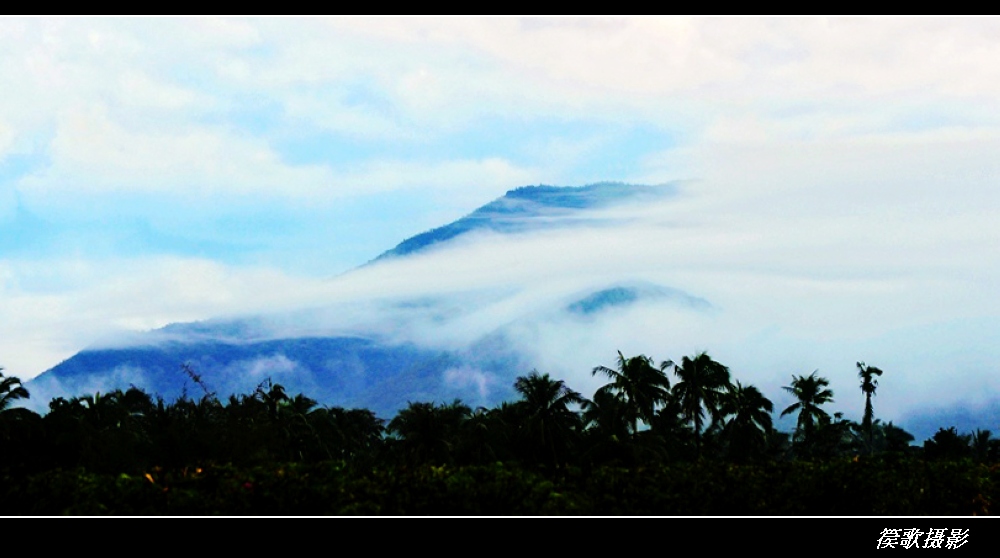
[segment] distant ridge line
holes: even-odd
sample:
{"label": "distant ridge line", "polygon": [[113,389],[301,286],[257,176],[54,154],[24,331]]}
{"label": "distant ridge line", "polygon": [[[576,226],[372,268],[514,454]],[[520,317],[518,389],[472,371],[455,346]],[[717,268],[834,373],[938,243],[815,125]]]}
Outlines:
{"label": "distant ridge line", "polygon": [[546,227],[542,222],[525,219],[550,214],[563,214],[575,210],[599,208],[645,197],[659,197],[676,193],[676,186],[672,183],[657,185],[642,185],[607,181],[580,186],[555,186],[542,184],[517,187],[454,222],[423,232],[406,239],[365,264],[366,266],[382,260],[415,253],[475,230],[489,230],[502,233],[518,232]]}

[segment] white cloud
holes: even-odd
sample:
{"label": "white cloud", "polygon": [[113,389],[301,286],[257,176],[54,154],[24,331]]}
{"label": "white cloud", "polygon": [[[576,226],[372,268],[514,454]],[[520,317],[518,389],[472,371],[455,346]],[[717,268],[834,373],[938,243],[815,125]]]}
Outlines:
{"label": "white cloud", "polygon": [[0,325],[0,353],[4,360],[0,365],[23,379],[33,377],[85,347],[119,338],[124,332],[159,328],[170,323],[193,321],[234,314],[267,312],[277,309],[293,309],[322,301],[328,289],[322,280],[289,276],[279,271],[263,268],[234,268],[204,260],[169,258],[147,258],[135,260],[83,261],[0,261],[0,313],[6,317]]}
{"label": "white cloud", "polygon": [[21,184],[25,193],[39,201],[64,194],[76,197],[82,193],[145,192],[163,192],[197,198],[220,192],[232,195],[251,193],[268,197],[281,194],[306,197],[323,196],[332,179],[328,169],[318,166],[293,167],[283,164],[266,143],[229,134],[222,130],[202,128],[164,132],[147,132],[130,130],[113,121],[101,106],[64,111],[51,146],[52,166],[22,180]]}
{"label": "white cloud", "polygon": [[12,126],[0,120],[0,161],[2,161],[5,156],[7,156],[9,151],[14,144],[15,136],[15,132]]}
{"label": "white cloud", "polygon": [[254,20],[227,18],[203,18],[199,17],[182,20],[182,28],[187,31],[185,39],[200,49],[222,48],[243,48],[252,47],[260,44],[262,38]]}
{"label": "white cloud", "polygon": [[918,18],[704,18],[650,17],[642,18],[358,18],[322,20],[342,33],[366,35],[410,49],[436,44],[448,49],[470,48],[502,63],[504,71],[553,87],[632,96],[689,93],[711,96],[713,101],[771,96],[864,95],[932,89],[934,93],[979,96],[1000,86],[995,20]]}
{"label": "white cloud", "polygon": [[449,384],[459,388],[464,388],[473,387],[481,398],[487,398],[491,387],[496,383],[496,379],[486,374],[479,370],[468,367],[449,368],[444,373],[444,380]]}
{"label": "white cloud", "polygon": [[73,207],[89,199],[140,199],[144,196],[166,196],[175,201],[217,203],[221,200],[232,199],[231,207],[260,205],[263,200],[294,204],[330,203],[338,199],[404,190],[425,192],[428,197],[437,198],[443,206],[467,210],[506,191],[513,185],[530,183],[538,177],[538,170],[520,167],[500,157],[421,162],[398,160],[377,160],[341,170],[323,164],[287,165],[266,142],[238,135],[221,128],[194,126],[187,128],[148,131],[131,129],[113,120],[105,107],[95,106],[64,111],[50,148],[52,164],[21,179],[18,188],[32,208]]}
{"label": "white cloud", "polygon": [[[168,109],[183,109],[191,107],[199,100],[199,95],[189,89],[184,88],[152,78],[148,75],[137,71],[130,71],[123,74],[119,79],[118,98],[119,102],[141,108]],[[201,101],[207,102],[206,98]]]}
{"label": "white cloud", "polygon": [[[995,333],[998,225],[1000,42],[996,19],[882,18],[533,18],[118,19],[6,19],[0,20],[0,75],[15,86],[0,92],[0,164],[14,152],[38,159],[25,173],[0,184],[0,224],[20,197],[28,210],[57,221],[86,221],[79,212],[132,212],[136,205],[174,207],[180,199],[209,218],[291,201],[313,209],[349,196],[404,194],[435,201],[442,217],[406,217],[440,225],[520,184],[567,182],[579,165],[603,160],[603,149],[645,159],[624,178],[653,183],[689,178],[677,200],[608,214],[626,220],[621,229],[588,228],[503,238],[481,234],[420,258],[367,268],[325,283],[263,268],[236,268],[188,257],[28,262],[0,259],[0,365],[26,379],[116,329],[140,329],[225,314],[330,304],[338,318],[313,317],[316,332],[359,324],[395,335],[457,343],[514,322],[544,368],[571,371],[586,383],[595,364],[612,365],[616,349],[673,358],[706,347],[777,392],[791,373],[845,373],[837,393],[855,392],[851,359],[865,359],[915,381],[909,392],[924,398],[949,381],[930,364],[908,357],[907,330],[933,346],[930,328],[951,323],[941,351],[958,353],[970,390],[994,388],[973,348],[958,341],[977,319]],[[567,292],[613,280],[624,273],[706,297],[723,311],[713,318],[629,311],[594,329],[548,317],[529,326],[520,317],[559,301]],[[414,313],[400,323],[380,324],[391,296],[441,296],[457,292],[469,295],[473,309],[445,318]],[[371,146],[365,157],[297,164],[282,142],[301,143],[323,133]],[[619,145],[594,123],[658,130],[671,145]],[[486,138],[476,152],[442,149],[450,135]],[[503,140],[523,148],[494,147],[484,123],[507,122]],[[551,134],[530,132],[539,123],[556,123]]]}
{"label": "white cloud", "polygon": [[283,375],[297,372],[300,369],[297,363],[289,359],[284,355],[279,354],[271,357],[257,359],[251,362],[241,361],[232,366],[234,369],[241,370],[252,379],[258,380],[262,380],[275,375]]}
{"label": "white cloud", "polygon": [[537,176],[537,170],[526,168],[521,168],[502,158],[489,158],[478,160],[455,160],[431,164],[396,161],[379,161],[362,166],[359,170],[338,177],[337,186],[356,194],[408,190],[425,190],[433,197],[440,199],[440,203],[474,208],[504,193],[514,184],[528,184]]}

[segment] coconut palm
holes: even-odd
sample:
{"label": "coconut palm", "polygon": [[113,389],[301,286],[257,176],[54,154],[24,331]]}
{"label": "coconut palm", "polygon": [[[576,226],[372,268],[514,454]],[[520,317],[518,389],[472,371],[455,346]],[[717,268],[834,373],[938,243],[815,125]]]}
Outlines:
{"label": "coconut palm", "polygon": [[610,390],[603,390],[599,389],[591,400],[585,400],[582,404],[584,423],[589,433],[602,439],[611,440],[615,442],[624,442],[628,437],[633,424],[627,419],[628,413],[625,402]]}
{"label": "coconut palm", "polygon": [[582,423],[579,415],[571,406],[580,405],[585,401],[580,394],[567,387],[563,380],[554,380],[547,374],[540,374],[533,370],[528,376],[517,377],[514,386],[516,391],[522,396],[522,400],[517,403],[523,407],[525,420],[521,426],[522,438],[538,457],[543,452],[553,465],[563,456],[581,429]]}
{"label": "coconut palm", "polygon": [[667,460],[689,460],[697,457],[699,449],[696,445],[696,437],[693,428],[687,419],[683,410],[681,401],[672,393],[670,398],[657,412],[655,417],[650,423],[650,432],[665,452]]}
{"label": "coconut palm", "polygon": [[729,443],[730,454],[738,458],[749,457],[763,452],[766,448],[768,435],[772,429],[772,420],[773,404],[753,385],[744,386],[738,381],[728,387],[721,399],[719,414],[724,417],[731,417],[723,427],[722,435]]}
{"label": "coconut palm", "polygon": [[959,434],[956,427],[945,428],[941,427],[931,439],[925,440],[924,445],[924,457],[931,460],[959,460],[968,457],[972,454],[972,434]]}
{"label": "coconut palm", "polygon": [[797,376],[793,375],[791,384],[782,388],[796,397],[797,402],[783,410],[780,417],[798,411],[799,413],[795,438],[800,443],[807,442],[813,438],[813,433],[818,425],[830,423],[830,415],[819,406],[833,401],[833,392],[827,388],[830,380],[817,376],[818,369],[808,376]]}
{"label": "coconut palm", "polygon": [[860,387],[866,398],[866,404],[862,422],[862,429],[867,436],[869,446],[872,446],[872,435],[873,437],[872,421],[874,417],[872,402],[872,398],[875,394],[878,382],[874,377],[883,375],[883,371],[878,368],[872,366],[868,366],[863,362],[857,362],[856,364],[859,371],[859,377],[862,381]]}
{"label": "coconut palm", "polygon": [[915,439],[913,435],[901,428],[896,426],[890,421],[889,423],[880,425],[877,419],[873,424],[873,429],[877,427],[884,442],[883,447],[884,451],[895,452],[904,452],[908,450],[911,442]]}
{"label": "coconut palm", "polygon": [[311,408],[305,416],[306,421],[315,433],[315,444],[310,447],[311,455],[319,459],[332,459],[343,460],[352,466],[357,459],[367,458],[381,439],[384,428],[384,421],[376,417],[373,412],[361,409],[348,409],[336,407]]}
{"label": "coconut palm", "polygon": [[523,401],[514,402],[504,401],[494,408],[479,407],[464,424],[464,433],[461,451],[464,462],[474,464],[488,464],[506,461],[516,461],[523,456],[521,444],[524,434],[520,429],[526,423],[528,410]]}
{"label": "coconut palm", "polygon": [[997,455],[997,440],[992,439],[992,433],[988,430],[977,429],[971,434],[970,446],[973,457],[977,462],[982,463],[995,462]]}
{"label": "coconut palm", "polygon": [[585,445],[584,458],[589,462],[606,462],[627,460],[631,458],[631,431],[633,424],[628,418],[629,413],[626,402],[610,390],[599,390],[594,393],[593,398],[582,402],[582,416],[585,427]]}
{"label": "coconut palm", "polygon": [[471,416],[472,409],[457,399],[451,403],[439,405],[425,402],[409,402],[408,406],[397,413],[396,417],[389,422],[387,429],[399,447],[403,458],[413,463],[451,464],[454,459],[454,452],[461,440],[463,423]]}
{"label": "coconut palm", "polygon": [[730,385],[730,373],[729,368],[714,360],[704,351],[692,357],[684,357],[680,365],[676,366],[674,370],[680,381],[674,386],[673,393],[679,401],[682,414],[694,427],[695,435],[696,451],[700,457],[705,410],[707,409],[714,423],[719,417],[719,408],[723,395]]}
{"label": "coconut palm", "polygon": [[3,368],[0,366],[0,412],[4,412],[11,408],[14,402],[19,399],[26,399],[30,397],[29,392],[23,387],[20,379],[12,376],[5,377],[2,373]]}
{"label": "coconut palm", "polygon": [[21,384],[20,379],[15,377],[5,377],[0,372],[0,439],[5,444],[4,452],[0,452],[0,463],[10,457],[13,450],[8,444],[14,434],[25,421],[31,419],[41,419],[35,413],[23,408],[15,408],[11,406],[16,400],[29,398],[29,393]]}
{"label": "coconut palm", "polygon": [[645,355],[641,355],[626,359],[619,350],[618,370],[602,366],[595,367],[592,371],[593,375],[602,374],[608,377],[612,382],[598,389],[613,394],[624,403],[625,418],[630,425],[632,434],[638,431],[638,423],[642,421],[648,424],[655,414],[656,408],[667,401],[669,397],[670,382],[664,371],[674,364],[670,361],[666,361],[658,368],[653,365],[653,360]]}
{"label": "coconut palm", "polygon": [[265,404],[269,416],[273,422],[278,419],[278,414],[279,406],[286,403],[290,400],[283,385],[274,382],[269,378],[257,386],[254,397],[258,399]]}

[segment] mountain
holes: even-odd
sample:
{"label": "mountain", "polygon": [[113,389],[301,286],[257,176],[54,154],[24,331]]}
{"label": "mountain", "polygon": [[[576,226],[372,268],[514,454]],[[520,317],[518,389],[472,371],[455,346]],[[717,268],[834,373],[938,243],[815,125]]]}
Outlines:
{"label": "mountain", "polygon": [[[280,339],[245,343],[224,341],[172,342],[125,348],[93,349],[83,351],[31,381],[31,389],[44,393],[60,391],[76,394],[123,389],[136,385],[169,401],[183,395],[198,398],[205,394],[205,389],[224,398],[230,394],[250,393],[266,379],[281,384],[291,393],[303,392],[324,403],[351,408],[365,407],[389,416],[410,401],[462,399],[474,404],[488,404],[489,400],[461,384],[447,381],[462,370],[473,366],[481,374],[496,374],[508,366],[516,367],[518,363],[513,354],[508,362],[479,359],[470,354],[423,349],[412,344],[391,344],[363,338],[335,337]],[[496,396],[510,396],[512,391],[498,384]],[[199,376],[201,387],[185,371],[185,367]]]}
{"label": "mountain", "polygon": [[606,182],[578,187],[558,187],[545,185],[520,187],[507,192],[504,196],[477,209],[470,214],[452,223],[411,237],[378,256],[375,261],[412,254],[471,232],[486,230],[501,233],[514,233],[525,232],[557,226],[563,227],[577,225],[596,224],[596,218],[579,216],[581,210],[606,208],[628,201],[633,202],[656,199],[677,193],[672,185],[649,186]]}
{"label": "mountain", "polygon": [[712,305],[702,298],[692,296],[682,291],[653,284],[645,283],[617,285],[595,291],[582,297],[567,306],[566,310],[575,314],[589,316],[616,308],[625,308],[641,302],[647,302],[651,300],[672,300],[683,306],[699,310],[709,310]]}
{"label": "mountain", "polygon": [[[169,325],[113,344],[84,350],[27,383],[35,404],[46,404],[52,397],[77,395],[136,386],[169,400],[185,395],[199,398],[206,390],[224,398],[231,394],[248,393],[267,380],[282,384],[289,393],[303,392],[326,405],[369,408],[384,418],[392,416],[411,401],[450,401],[457,398],[473,406],[491,406],[516,396],[512,388],[515,377],[531,372],[535,355],[524,343],[536,336],[541,323],[606,320],[652,304],[684,311],[703,312],[712,307],[707,301],[672,288],[627,276],[627,270],[622,277],[563,291],[543,283],[544,298],[513,287],[487,292],[446,292],[436,296],[396,296],[390,292],[364,310],[369,322],[386,325],[381,328],[356,326],[353,331],[311,329],[305,325],[318,321],[315,316],[351,314],[345,307],[324,307],[292,314],[225,319]],[[579,187],[529,186],[515,189],[452,223],[408,238],[355,271],[398,263],[451,246],[457,238],[480,230],[512,238],[538,231],[569,230],[615,226],[604,210],[628,204],[667,199],[674,193],[674,187],[602,183]],[[435,270],[447,275],[449,260],[446,254]]]}

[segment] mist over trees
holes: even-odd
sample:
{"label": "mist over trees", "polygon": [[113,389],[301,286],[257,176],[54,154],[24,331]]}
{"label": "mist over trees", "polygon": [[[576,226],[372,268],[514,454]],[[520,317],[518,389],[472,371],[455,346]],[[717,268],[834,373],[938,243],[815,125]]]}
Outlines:
{"label": "mist over trees", "polygon": [[[31,490],[45,492],[39,479],[54,472],[143,479],[155,485],[157,476],[211,470],[243,471],[253,468],[313,467],[355,479],[406,471],[480,471],[518,471],[518,482],[536,483],[588,471],[688,470],[689,465],[712,471],[715,464],[728,464],[724,478],[745,466],[764,475],[737,490],[760,490],[753,482],[779,483],[773,472],[808,463],[826,468],[853,465],[881,468],[884,482],[903,482],[890,471],[915,468],[917,463],[995,464],[1000,456],[1000,443],[985,429],[962,435],[954,427],[942,428],[921,446],[912,446],[913,436],[899,427],[876,418],[871,401],[881,369],[857,363],[867,407],[858,422],[830,409],[835,400],[828,379],[818,374],[794,375],[783,389],[797,399],[780,413],[798,417],[793,432],[778,431],[773,424],[774,403],[755,386],[734,378],[729,368],[705,352],[658,364],[646,355],[627,357],[619,351],[616,367],[596,366],[591,373],[609,380],[588,398],[560,380],[535,370],[514,381],[517,399],[489,408],[472,408],[461,401],[441,402],[412,401],[392,418],[377,417],[371,410],[323,406],[305,394],[288,394],[283,386],[266,379],[252,392],[221,399],[205,386],[196,370],[186,364],[179,369],[201,390],[197,397],[187,394],[169,403],[138,388],[52,399],[44,416],[13,405],[31,396],[16,377],[0,375],[0,471],[8,487],[3,512],[16,513]],[[629,489],[622,488],[617,510],[631,514]],[[769,513],[767,505],[759,503],[758,513]],[[711,510],[727,510],[724,500]],[[822,509],[821,504],[811,503],[807,509]]]}

